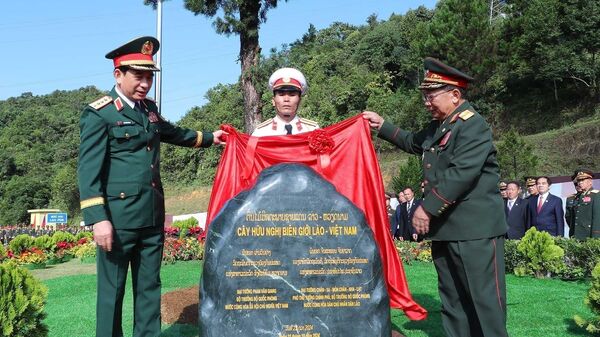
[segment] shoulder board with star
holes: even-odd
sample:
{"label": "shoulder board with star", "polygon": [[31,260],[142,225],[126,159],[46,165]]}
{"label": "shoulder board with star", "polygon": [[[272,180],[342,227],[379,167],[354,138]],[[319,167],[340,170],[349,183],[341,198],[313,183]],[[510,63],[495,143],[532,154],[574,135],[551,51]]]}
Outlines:
{"label": "shoulder board with star", "polygon": [[308,125],[315,126],[313,127],[318,127],[318,123],[314,121],[303,118],[300,118],[300,121],[305,124]]}
{"label": "shoulder board with star", "polygon": [[466,110],[462,112],[457,116],[463,120],[467,120],[473,116],[474,114],[473,112],[469,110]]}
{"label": "shoulder board with star", "polygon": [[271,118],[272,119],[268,119],[257,125],[256,128],[257,129],[264,127],[271,124],[273,119]]}
{"label": "shoulder board with star", "polygon": [[99,110],[111,103],[113,100],[113,98],[112,97],[107,95],[89,104],[89,106],[96,110]]}

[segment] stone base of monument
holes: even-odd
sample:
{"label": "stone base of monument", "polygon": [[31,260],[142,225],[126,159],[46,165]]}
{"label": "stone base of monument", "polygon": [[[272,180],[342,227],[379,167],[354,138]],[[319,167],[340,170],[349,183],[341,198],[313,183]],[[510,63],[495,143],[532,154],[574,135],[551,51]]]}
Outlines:
{"label": "stone base of monument", "polygon": [[198,325],[199,287],[200,286],[195,286],[188,288],[182,289],[166,293],[161,296],[161,321],[165,324],[183,324]]}
{"label": "stone base of monument", "polygon": [[[199,295],[199,286],[195,286],[190,288],[182,289],[166,293],[161,296],[161,320],[163,324],[183,324],[198,325],[198,317],[197,313],[199,302],[198,293]],[[392,334],[391,337],[406,337],[406,336],[396,331],[392,330]]]}

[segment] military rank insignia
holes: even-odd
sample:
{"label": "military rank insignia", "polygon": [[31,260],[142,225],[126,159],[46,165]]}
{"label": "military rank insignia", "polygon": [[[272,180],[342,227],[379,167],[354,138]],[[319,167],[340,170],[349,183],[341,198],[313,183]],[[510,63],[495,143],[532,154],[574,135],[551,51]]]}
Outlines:
{"label": "military rank insignia", "polygon": [[159,122],[164,121],[161,116],[157,113],[153,111],[149,111],[148,114],[148,118],[151,123],[155,123]]}

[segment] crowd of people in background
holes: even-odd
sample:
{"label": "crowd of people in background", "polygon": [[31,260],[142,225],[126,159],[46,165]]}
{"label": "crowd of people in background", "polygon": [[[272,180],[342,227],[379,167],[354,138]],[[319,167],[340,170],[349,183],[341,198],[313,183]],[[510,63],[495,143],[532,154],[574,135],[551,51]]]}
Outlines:
{"label": "crowd of people in background", "polygon": [[[547,232],[553,236],[573,237],[581,240],[600,237],[600,191],[593,189],[593,172],[586,169],[575,170],[571,178],[577,192],[566,198],[565,208],[561,198],[549,192],[552,181],[548,176],[530,177],[526,178],[524,186],[518,181],[501,181],[499,185],[499,191],[504,201],[504,210],[508,226],[506,239],[520,240],[527,230],[534,227],[539,231]],[[391,227],[390,232],[394,239],[402,241],[423,241],[423,236],[417,235],[412,225],[411,217],[414,211],[421,201],[409,186],[396,194],[386,191],[386,204]],[[565,228],[565,222],[568,226],[568,232]]]}

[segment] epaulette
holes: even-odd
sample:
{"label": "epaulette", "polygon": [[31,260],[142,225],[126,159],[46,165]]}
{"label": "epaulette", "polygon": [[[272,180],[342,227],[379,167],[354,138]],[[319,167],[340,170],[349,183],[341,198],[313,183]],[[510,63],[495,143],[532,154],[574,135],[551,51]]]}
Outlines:
{"label": "epaulette", "polygon": [[113,101],[112,97],[107,95],[89,104],[89,106],[96,110],[99,110],[106,106]]}
{"label": "epaulette", "polygon": [[472,117],[474,114],[473,112],[469,110],[465,110],[459,114],[459,118],[463,119],[461,120],[466,120]]}
{"label": "epaulette", "polygon": [[300,118],[300,121],[305,124],[315,127],[318,127],[318,123],[314,121],[303,118]]}
{"label": "epaulette", "polygon": [[264,127],[271,124],[273,119],[272,118],[267,120],[266,120],[256,126],[256,129]]}
{"label": "epaulette", "polygon": [[600,190],[594,190],[596,189],[589,191],[592,193],[600,193]]}

